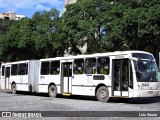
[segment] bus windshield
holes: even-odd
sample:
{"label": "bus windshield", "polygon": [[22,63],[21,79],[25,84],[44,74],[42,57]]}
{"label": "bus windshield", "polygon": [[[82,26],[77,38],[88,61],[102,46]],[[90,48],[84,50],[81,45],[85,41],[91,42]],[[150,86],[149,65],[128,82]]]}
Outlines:
{"label": "bus windshield", "polygon": [[134,57],[138,59],[135,61],[134,62],[135,67],[136,71],[136,75],[138,83],[139,82],[157,82],[158,80],[158,74],[156,62],[153,57],[152,55],[143,53],[132,53],[132,57]]}
{"label": "bus windshield", "polygon": [[157,82],[158,80],[158,73],[156,65],[156,62],[151,60],[150,61],[148,60],[138,60],[136,66],[136,73],[137,81],[140,82]]}

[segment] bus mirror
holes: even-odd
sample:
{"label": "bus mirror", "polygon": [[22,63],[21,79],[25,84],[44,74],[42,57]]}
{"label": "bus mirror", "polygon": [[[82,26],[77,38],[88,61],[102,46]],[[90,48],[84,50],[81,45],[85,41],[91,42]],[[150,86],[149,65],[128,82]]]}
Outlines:
{"label": "bus mirror", "polygon": [[138,70],[138,63],[135,59],[133,62],[134,62],[134,66],[136,71]]}

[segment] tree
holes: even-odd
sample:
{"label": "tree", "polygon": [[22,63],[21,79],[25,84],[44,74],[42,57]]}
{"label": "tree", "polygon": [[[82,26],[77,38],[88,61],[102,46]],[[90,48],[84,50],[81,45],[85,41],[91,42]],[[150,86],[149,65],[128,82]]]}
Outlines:
{"label": "tree", "polygon": [[[107,8],[110,4],[105,0],[100,0],[102,1],[96,0],[78,0],[76,3],[69,5],[66,7],[67,11],[63,14],[62,18],[64,22],[64,26],[66,30],[70,47],[72,48],[71,52],[78,48],[77,46],[83,46],[86,42],[87,44],[87,53],[101,52],[102,50],[103,37],[104,35],[105,29],[102,28],[104,28],[104,24],[107,20],[107,14],[105,15]],[[79,52],[78,50],[77,53]]]}
{"label": "tree", "polygon": [[59,13],[56,9],[52,9],[49,11],[36,12],[32,18],[33,26],[33,34],[32,39],[34,40],[35,44],[35,49],[37,52],[37,58],[54,57],[56,57],[58,55],[57,50],[58,46],[57,39],[55,36],[57,28],[57,22],[59,19]]}
{"label": "tree", "polygon": [[9,30],[11,26],[15,21],[11,20],[4,20],[0,19],[0,35],[4,34]]}
{"label": "tree", "polygon": [[67,11],[63,14],[62,19],[63,17],[65,31],[68,37],[70,47],[74,48],[81,45],[83,46],[87,42],[87,53],[102,52],[110,51],[125,50],[142,50],[150,52],[154,54],[158,51],[160,42],[159,44],[158,40],[160,35],[160,28],[159,30],[160,22],[160,0],[129,0],[131,1],[123,0],[118,0],[112,4],[110,1],[100,0],[79,0],[75,3],[67,6]]}
{"label": "tree", "polygon": [[[109,25],[106,25],[106,28],[108,28],[108,34],[107,39],[112,39],[113,43],[112,43],[114,50],[140,50],[147,51],[152,53],[156,56],[158,52],[160,44],[158,40],[159,38],[160,40],[160,27],[159,29],[160,23],[160,1],[158,0],[133,0],[129,1],[125,0],[115,2],[109,9],[110,13],[110,17],[111,21]],[[119,47],[117,49],[116,45],[117,46]]]}
{"label": "tree", "polygon": [[1,61],[12,61],[28,59],[37,59],[41,58],[63,56],[66,51],[72,54],[82,54],[79,47],[83,46],[87,43],[87,49],[86,53],[104,52],[122,50],[140,50],[147,51],[152,53],[156,56],[159,51],[160,42],[158,41],[160,38],[160,0],[117,0],[112,5],[110,1],[102,0],[77,0],[77,2],[66,6],[67,11],[63,14],[61,18],[59,17],[59,13],[56,9],[52,9],[49,11],[40,11],[35,13],[31,19],[27,18],[23,19],[19,21],[0,21],[0,57]]}
{"label": "tree", "polygon": [[38,59],[48,57],[55,57],[59,55],[63,55],[64,54],[60,54],[61,50],[59,50],[59,47],[63,48],[62,47],[61,41],[57,40],[58,35],[57,33],[58,25],[60,25],[59,20],[59,12],[55,9],[51,9],[50,11],[46,11],[36,12],[32,18],[26,18],[19,21],[15,21],[7,31],[7,32],[2,35],[0,42],[0,59],[6,61],[13,61],[29,59]]}
{"label": "tree", "polygon": [[9,30],[13,23],[14,25],[15,21],[10,20],[12,21],[6,20],[0,20],[0,61],[4,61],[5,59],[6,58],[2,55],[5,49],[8,44],[5,42],[6,38],[7,31]]}

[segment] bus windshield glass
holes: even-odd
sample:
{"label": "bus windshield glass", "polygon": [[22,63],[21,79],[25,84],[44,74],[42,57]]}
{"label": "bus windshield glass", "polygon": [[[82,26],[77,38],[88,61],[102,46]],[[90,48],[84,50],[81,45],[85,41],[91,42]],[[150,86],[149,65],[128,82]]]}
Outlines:
{"label": "bus windshield glass", "polygon": [[133,56],[138,58],[138,60],[133,62],[136,64],[134,64],[136,69],[136,73],[137,81],[140,82],[157,82],[158,80],[158,73],[156,63],[152,56],[147,54],[144,54],[140,53],[144,56],[138,55]]}
{"label": "bus windshield glass", "polygon": [[149,54],[141,53],[132,53],[132,57],[139,58],[139,59],[143,59],[154,60],[153,56]]}

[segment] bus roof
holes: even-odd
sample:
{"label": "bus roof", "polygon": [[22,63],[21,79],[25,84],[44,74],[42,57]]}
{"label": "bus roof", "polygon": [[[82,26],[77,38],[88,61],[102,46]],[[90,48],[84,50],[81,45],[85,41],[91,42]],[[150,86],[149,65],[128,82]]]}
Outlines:
{"label": "bus roof", "polygon": [[2,63],[2,65],[8,65],[20,63],[27,63],[31,60],[25,60],[21,61],[11,62]]}
{"label": "bus roof", "polygon": [[[40,61],[56,60],[67,60],[71,59],[86,58],[96,57],[105,56],[109,56],[124,55],[131,55],[133,53],[143,53],[153,55],[151,53],[143,51],[133,50],[131,51],[117,51],[113,52],[99,53],[92,54],[80,55],[73,56],[73,55],[62,57],[48,58],[40,59]],[[31,60],[25,60],[21,61],[11,62],[2,63],[2,65],[8,65],[22,63],[28,63],[29,61],[33,61]]]}
{"label": "bus roof", "polygon": [[105,56],[109,56],[124,55],[131,55],[133,53],[143,53],[153,55],[151,53],[143,51],[138,51],[132,50],[134,51],[119,51],[111,52],[101,53],[89,54],[83,55],[69,56],[62,57],[48,58],[40,59],[40,61],[56,60],[67,60],[72,59],[85,58],[94,57]]}

